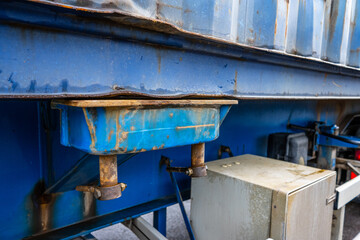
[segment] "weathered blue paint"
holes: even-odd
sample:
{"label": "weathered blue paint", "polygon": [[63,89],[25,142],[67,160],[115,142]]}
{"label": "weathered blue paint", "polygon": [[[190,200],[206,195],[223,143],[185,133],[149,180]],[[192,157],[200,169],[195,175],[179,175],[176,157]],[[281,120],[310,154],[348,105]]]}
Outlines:
{"label": "weathered blue paint", "polygon": [[[324,35],[323,43],[324,53],[322,57],[325,60],[331,61],[336,63],[340,63],[341,51],[341,46],[343,38],[343,32],[345,19],[346,1],[336,0],[331,1],[331,5],[326,8],[325,18]],[[347,49],[343,49],[343,51],[347,51]]]}
{"label": "weathered blue paint", "polygon": [[[360,65],[360,50],[359,46],[360,38],[360,27],[352,24],[350,30],[350,35],[349,50],[348,63],[350,66],[359,67]],[[360,1],[355,1],[356,7],[355,11],[356,13],[351,20],[357,25],[360,25],[355,23],[360,22],[360,14],[358,14],[358,10],[356,9],[360,9]]]}
{"label": "weathered blue paint", "polygon": [[[190,95],[199,95],[203,97],[226,96],[237,98],[360,98],[359,70],[329,63],[286,54],[293,45],[296,53],[309,55],[309,43],[313,44],[312,56],[337,61],[340,35],[346,36],[345,27],[341,27],[341,19],[344,9],[343,2],[339,1],[339,18],[329,27],[335,27],[334,36],[331,41],[330,29],[324,37],[319,22],[327,13],[314,15],[307,6],[287,6],[287,2],[304,4],[304,1],[260,1],[241,1],[237,9],[238,19],[231,10],[230,18],[224,19],[228,11],[235,7],[223,0],[218,12],[211,12],[221,2],[197,1],[168,1],[180,8],[163,7],[162,16],[184,24],[184,29],[223,38],[215,39],[174,30],[174,35],[155,24],[132,17],[126,18],[138,27],[130,27],[105,18],[99,14],[19,1],[0,1],[0,97],[13,98],[43,98],[86,97],[122,95],[140,95],[178,98]],[[41,232],[40,212],[41,194],[46,192],[51,196],[48,209],[51,230],[72,225],[72,227],[56,231],[56,236],[69,239],[150,211],[158,210],[176,202],[171,182],[164,166],[158,166],[162,154],[174,160],[174,165],[186,167],[190,166],[190,147],[186,146],[139,153],[118,158],[119,181],[125,182],[128,186],[120,199],[105,202],[95,201],[91,220],[85,221],[83,210],[85,203],[82,193],[74,191],[75,186],[93,183],[98,174],[97,157],[85,155],[84,151],[60,145],[60,118],[57,110],[51,110],[47,101],[0,101],[0,133],[0,148],[2,155],[0,162],[0,186],[2,190],[0,216],[0,239],[18,239]],[[242,100],[229,114],[220,128],[221,134],[216,140],[206,144],[206,161],[216,160],[219,146],[225,145],[230,147],[234,155],[249,153],[266,156],[268,134],[276,132],[289,131],[286,127],[289,122],[306,126],[308,122],[325,121],[327,125],[337,123],[347,114],[360,112],[360,101],[314,101]],[[359,67],[359,24],[352,24],[349,30],[349,45],[340,45],[346,50],[340,52],[340,58],[352,66]],[[190,188],[190,180],[187,176],[176,174],[179,189],[183,192]],[[84,124],[84,115],[74,111],[73,120]],[[275,48],[282,53],[251,48],[251,46]],[[325,1],[313,1],[313,8],[323,9]],[[218,123],[227,114],[227,109],[220,109]],[[297,25],[310,23],[311,15],[314,22],[311,39],[310,26]],[[87,131],[70,122],[80,135]],[[290,11],[292,20],[286,30],[286,16]],[[85,140],[88,136],[75,137],[70,134],[62,137]],[[348,24],[358,22],[359,15],[354,14]],[[145,7],[154,2],[143,0],[140,6]],[[167,146],[186,144],[183,138],[184,143],[174,142]],[[353,12],[357,12],[360,3],[357,1]],[[318,44],[321,40],[329,41],[328,45]],[[160,115],[163,120],[167,113],[165,109]],[[149,27],[154,27],[161,31],[145,30]],[[236,45],[245,42],[248,46]],[[212,29],[201,29],[210,25]]]}
{"label": "weathered blue paint", "polygon": [[[360,82],[356,79],[360,75],[358,70],[307,59],[299,59],[293,56],[260,50],[237,45],[232,45],[222,41],[208,39],[201,36],[179,33],[174,35],[121,25],[105,19],[92,17],[89,13],[26,3],[12,2],[0,2],[0,34],[7,37],[0,39],[0,97],[15,98],[28,97],[37,98],[106,96],[113,95],[141,95],[182,97],[186,95],[219,96],[229,96],[237,98],[333,98],[350,97],[359,98]],[[357,42],[357,26],[353,32],[351,46],[352,51],[356,51]],[[299,43],[310,42],[311,38],[299,31]],[[307,20],[308,9],[300,17]],[[265,37],[259,41],[267,45]],[[139,20],[131,19],[139,24]],[[263,29],[271,29],[268,25]]]}
{"label": "weathered blue paint", "polygon": [[[270,51],[277,50],[286,53],[308,56],[345,65],[349,64],[347,58],[352,52],[347,46],[352,40],[352,29],[359,29],[356,23],[358,8],[356,1],[350,1],[334,0],[330,1],[316,0],[309,1],[303,0],[296,0],[292,1],[282,0],[265,1],[261,0],[243,0],[239,1],[227,0],[199,0],[195,2],[191,0],[129,0],[123,4],[114,4],[110,6],[106,0],[88,0],[86,4],[70,0],[44,1],[40,0],[43,4],[75,9],[81,12],[90,11],[94,13],[112,15],[121,14],[140,17],[149,21],[170,25],[178,31],[184,31],[214,37],[233,44],[240,43],[250,46],[261,47]],[[358,40],[355,44],[354,49],[360,46]]]}
{"label": "weathered blue paint", "polygon": [[219,126],[226,114],[229,110],[230,106],[192,106],[178,107],[174,106],[160,107],[155,105],[150,108],[142,107],[75,107],[59,104],[55,106],[61,109],[61,143],[65,146],[71,146],[92,154],[114,154],[133,153],[185,145],[193,144],[210,141],[216,139],[219,134]]}

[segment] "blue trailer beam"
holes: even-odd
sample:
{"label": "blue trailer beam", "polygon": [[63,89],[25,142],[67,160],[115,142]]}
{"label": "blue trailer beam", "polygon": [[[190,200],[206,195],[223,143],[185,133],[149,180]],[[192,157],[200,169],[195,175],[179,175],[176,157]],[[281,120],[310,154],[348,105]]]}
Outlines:
{"label": "blue trailer beam", "polygon": [[[285,55],[223,42],[202,36],[181,33],[172,34],[147,30],[143,28],[125,26],[98,15],[89,17],[89,13],[35,4],[12,2],[0,2],[0,34],[7,37],[0,39],[0,98],[40,98],[89,97],[123,95],[137,95],[159,97],[207,96],[211,97],[228,96],[238,98],[311,98],[315,99],[348,98],[360,98],[360,93],[356,90],[360,88],[359,70],[353,68]],[[145,26],[140,20],[138,25]]]}
{"label": "blue trailer beam", "polygon": [[[167,198],[156,200],[139,205],[135,207],[130,208],[94,218],[84,221],[65,227],[27,237],[26,240],[45,239],[49,240],[53,239],[55,240],[62,239],[71,239],[88,234],[92,232],[100,229],[106,227],[134,218],[139,217],[144,214],[155,211],[159,211],[165,207],[170,206],[177,202],[176,196],[172,196]],[[190,199],[190,190],[183,192],[184,199]]]}

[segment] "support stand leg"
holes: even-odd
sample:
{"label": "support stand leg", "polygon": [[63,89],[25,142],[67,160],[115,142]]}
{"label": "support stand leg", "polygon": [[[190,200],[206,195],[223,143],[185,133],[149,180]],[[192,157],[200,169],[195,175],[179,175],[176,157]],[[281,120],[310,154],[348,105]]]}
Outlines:
{"label": "support stand leg", "polygon": [[158,230],[160,233],[166,237],[166,218],[167,212],[166,208],[164,208],[157,211],[154,211],[153,220],[153,224],[154,228]]}

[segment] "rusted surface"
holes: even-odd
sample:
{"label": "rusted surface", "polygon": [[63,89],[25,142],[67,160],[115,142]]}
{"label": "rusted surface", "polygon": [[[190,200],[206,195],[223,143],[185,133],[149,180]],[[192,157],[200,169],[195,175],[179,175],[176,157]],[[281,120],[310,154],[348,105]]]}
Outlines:
{"label": "rusted surface", "polygon": [[205,147],[205,143],[200,143],[198,144],[193,144],[191,147],[191,167],[193,171],[192,177],[202,177],[207,175],[206,170],[205,161],[204,163]]}
{"label": "rusted surface", "polygon": [[98,199],[103,201],[108,200],[112,200],[121,197],[122,193],[122,191],[124,191],[126,187],[126,184],[122,183],[120,183],[118,184],[113,186],[99,187],[98,188],[100,192],[101,193],[99,198]]}
{"label": "rusted surface", "polygon": [[119,183],[112,186],[102,186],[104,187],[98,186],[77,186],[76,189],[77,191],[86,192],[92,193],[96,199],[101,200],[112,200],[121,197],[123,191],[126,189],[127,185],[123,183]]}
{"label": "rusted surface", "polygon": [[96,137],[96,132],[95,128],[96,129],[93,122],[92,122],[88,112],[87,109],[83,108],[82,107],[84,115],[86,120],[86,122],[88,126],[89,131],[91,139],[91,142],[90,149],[95,149]]}
{"label": "rusted surface", "polygon": [[100,180],[100,186],[102,187],[106,187],[113,186],[117,184],[118,184],[117,165],[117,156],[115,155],[101,155],[100,157],[99,155],[99,160]]}
{"label": "rusted surface", "polygon": [[[95,198],[99,200],[110,200],[115,199],[121,197],[122,193],[125,189],[127,185],[123,183],[118,183],[117,162],[117,155],[100,155],[99,158],[100,185],[101,186],[77,186],[76,189],[77,191],[93,193]],[[91,209],[91,205],[90,207],[89,209]]]}
{"label": "rusted surface", "polygon": [[56,196],[55,194],[44,194],[45,188],[44,182],[41,181],[36,184],[34,188],[33,192],[31,196],[32,204],[33,204],[31,208],[32,212],[27,214],[32,218],[30,222],[32,231],[34,233],[43,232],[53,228],[53,209]]}
{"label": "rusted surface", "polygon": [[83,218],[86,219],[92,217],[96,215],[96,202],[93,196],[94,195],[89,192],[83,192]]}
{"label": "rusted surface", "polygon": [[193,144],[191,147],[191,166],[194,167],[200,167],[205,166],[204,160],[205,148],[205,143],[201,143],[197,144]]}

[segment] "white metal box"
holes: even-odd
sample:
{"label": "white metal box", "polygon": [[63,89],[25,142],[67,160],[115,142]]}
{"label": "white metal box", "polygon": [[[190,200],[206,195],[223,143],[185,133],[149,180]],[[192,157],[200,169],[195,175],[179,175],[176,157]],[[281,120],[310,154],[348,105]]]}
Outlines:
{"label": "white metal box", "polygon": [[270,238],[277,240],[284,239],[315,240],[330,239],[333,208],[333,203],[327,204],[327,199],[334,194],[335,184],[335,172],[290,163],[252,155],[243,155],[207,163],[208,169],[208,176],[200,178],[192,178],[191,203],[191,222],[197,240],[226,239],[264,240]]}

